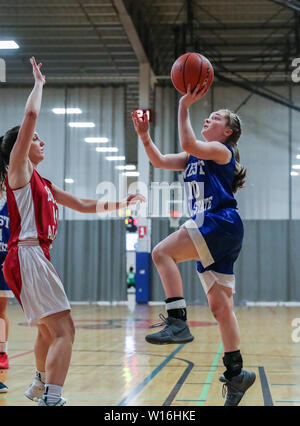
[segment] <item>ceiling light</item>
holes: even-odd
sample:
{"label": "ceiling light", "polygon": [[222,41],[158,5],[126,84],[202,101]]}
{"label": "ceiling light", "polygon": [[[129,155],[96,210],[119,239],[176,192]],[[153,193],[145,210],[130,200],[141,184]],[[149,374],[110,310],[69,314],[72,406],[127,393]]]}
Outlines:
{"label": "ceiling light", "polygon": [[105,158],[109,161],[123,161],[125,160],[125,156],[108,156]]}
{"label": "ceiling light", "polygon": [[130,177],[138,176],[141,174],[137,171],[133,172],[127,171],[128,172],[124,172],[123,175]]}
{"label": "ceiling light", "polygon": [[19,47],[19,46],[15,41],[11,40],[0,40],[0,49],[18,49]]}
{"label": "ceiling light", "polygon": [[83,111],[79,108],[54,108],[53,107],[52,112],[59,115],[62,114],[81,114],[82,112]]}
{"label": "ceiling light", "polygon": [[300,169],[300,165],[292,165],[292,168],[295,169]]}
{"label": "ceiling light", "polygon": [[98,152],[118,152],[118,148],[116,147],[97,147],[96,150]]}
{"label": "ceiling light", "polygon": [[136,166],[134,165],[120,165],[116,166],[116,169],[123,170],[135,170],[136,168]]}
{"label": "ceiling light", "polygon": [[91,122],[70,122],[69,125],[70,127],[79,128],[91,128],[95,127],[95,123]]}
{"label": "ceiling light", "polygon": [[66,178],[63,180],[67,183],[71,183],[69,184],[74,183],[74,180],[71,178]]}
{"label": "ceiling light", "polygon": [[105,143],[109,141],[109,139],[105,137],[88,137],[84,139],[86,141],[84,142],[91,143]]}

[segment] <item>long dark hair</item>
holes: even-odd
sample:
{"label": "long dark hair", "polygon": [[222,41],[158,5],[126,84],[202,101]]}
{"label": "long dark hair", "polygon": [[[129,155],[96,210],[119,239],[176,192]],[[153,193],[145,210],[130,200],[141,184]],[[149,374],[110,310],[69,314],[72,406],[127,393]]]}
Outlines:
{"label": "long dark hair", "polygon": [[3,135],[5,136],[0,137],[0,189],[1,191],[5,190],[5,181],[7,173],[7,171],[9,163],[10,154],[15,143],[17,139],[20,128],[20,126],[15,126],[9,130]]}
{"label": "long dark hair", "polygon": [[245,167],[240,164],[240,156],[237,144],[242,132],[241,125],[241,121],[238,115],[227,109],[219,110],[227,120],[227,124],[229,128],[233,130],[233,132],[228,138],[226,142],[233,148],[235,160],[236,160],[235,175],[233,183],[232,188],[233,193],[237,192],[238,189],[243,188],[246,181],[246,176],[247,172]]}

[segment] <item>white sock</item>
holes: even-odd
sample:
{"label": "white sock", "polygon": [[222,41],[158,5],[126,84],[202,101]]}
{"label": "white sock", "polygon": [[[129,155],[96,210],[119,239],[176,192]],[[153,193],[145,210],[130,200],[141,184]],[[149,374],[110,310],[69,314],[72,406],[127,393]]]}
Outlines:
{"label": "white sock", "polygon": [[62,386],[55,385],[51,384],[45,384],[45,388],[43,398],[44,396],[45,401],[50,404],[53,404],[57,402],[61,396],[62,390]]}
{"label": "white sock", "polygon": [[35,379],[41,381],[44,385],[46,377],[46,373],[44,372],[42,372],[38,370],[36,370]]}
{"label": "white sock", "polygon": [[8,346],[8,342],[1,342],[0,345],[0,353],[3,352],[7,354]]}

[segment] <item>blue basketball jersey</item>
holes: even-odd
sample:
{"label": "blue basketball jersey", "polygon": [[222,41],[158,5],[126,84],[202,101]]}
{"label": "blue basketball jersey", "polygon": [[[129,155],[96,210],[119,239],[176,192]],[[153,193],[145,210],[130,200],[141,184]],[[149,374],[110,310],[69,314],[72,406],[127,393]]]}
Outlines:
{"label": "blue basketball jersey", "polygon": [[232,153],[232,157],[229,163],[224,165],[220,165],[210,160],[203,160],[190,155],[184,171],[184,178],[186,195],[188,206],[188,212],[191,218],[199,213],[214,212],[226,208],[237,208],[237,203],[233,195],[232,188],[235,172],[235,160],[232,148],[227,143],[226,146]]}
{"label": "blue basketball jersey", "polygon": [[7,244],[10,236],[9,225],[9,220],[7,204],[6,198],[1,198],[0,201],[0,255],[6,255],[7,253]]}

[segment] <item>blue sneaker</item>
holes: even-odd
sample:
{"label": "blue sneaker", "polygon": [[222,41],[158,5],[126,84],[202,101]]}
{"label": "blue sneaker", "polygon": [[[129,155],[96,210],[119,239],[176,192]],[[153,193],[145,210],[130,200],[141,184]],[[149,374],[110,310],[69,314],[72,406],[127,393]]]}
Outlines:
{"label": "blue sneaker", "polygon": [[8,388],[4,383],[0,382],[0,393],[6,393],[8,390]]}
{"label": "blue sneaker", "polygon": [[250,372],[243,370],[238,376],[234,376],[231,380],[227,380],[224,375],[218,379],[223,383],[222,394],[224,398],[226,395],[226,400],[224,406],[237,406],[245,393],[252,385],[256,378],[255,372]]}
{"label": "blue sneaker", "polygon": [[179,319],[171,317],[166,318],[161,314],[158,316],[164,321],[149,327],[152,328],[161,326],[165,325],[164,329],[156,333],[146,335],[145,339],[148,343],[160,345],[163,344],[184,344],[190,342],[194,340],[194,336],[190,332],[189,328],[186,321]]}

